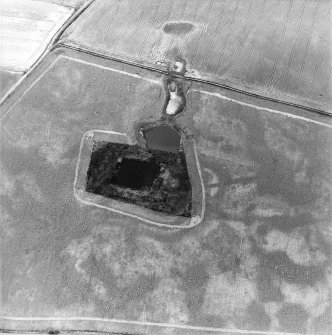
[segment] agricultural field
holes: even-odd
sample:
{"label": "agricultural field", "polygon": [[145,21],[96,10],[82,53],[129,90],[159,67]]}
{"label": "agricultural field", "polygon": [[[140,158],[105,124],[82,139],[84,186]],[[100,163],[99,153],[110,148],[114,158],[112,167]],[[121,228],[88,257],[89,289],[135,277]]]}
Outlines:
{"label": "agricultural field", "polygon": [[72,15],[84,4],[85,0],[23,0],[0,0],[0,76],[1,80],[0,85],[0,101],[35,63],[45,51],[56,34]]}
{"label": "agricultural field", "polygon": [[319,1],[310,1],[300,0],[290,1],[268,0],[238,1],[228,0],[223,1],[179,0],[170,1],[138,0],[132,6],[130,0],[105,2],[96,0],[61,37],[60,43],[124,60],[153,67],[167,68],[176,62],[186,63],[188,77],[220,83],[236,89],[318,109],[331,111],[330,87],[331,63],[330,32],[331,22],[331,2],[327,0]]}
{"label": "agricultural field", "polygon": [[[15,79],[5,78],[12,90],[0,103],[0,332],[52,334],[95,333],[140,334],[188,334],[327,335],[331,333],[332,295],[332,126],[329,91],[330,67],[327,29],[330,1],[201,1],[107,1],[95,0],[59,35],[44,56],[25,72],[14,88]],[[63,0],[51,0],[53,6],[63,6]],[[77,9],[84,1],[73,1],[71,6]]]}
{"label": "agricultural field", "polygon": [[[315,120],[226,97],[212,86],[193,83],[188,92],[186,108],[174,121],[185,133],[193,135],[204,185],[205,212],[203,220],[192,229],[165,228],[80,201],[74,196],[73,185],[82,135],[89,129],[125,133],[134,140],[135,123],[143,120],[156,121],[162,115],[165,97],[162,76],[151,71],[141,69],[138,75],[135,67],[107,61],[66,50],[59,50],[50,56],[26,83],[23,94],[2,117],[1,148],[2,204],[2,245],[1,254],[2,272],[2,313],[7,316],[101,318],[134,322],[139,326],[165,324],[177,326],[295,332],[324,332],[329,326],[331,282],[331,212],[329,208],[331,187],[331,124]],[[133,325],[129,323],[120,326],[130,330]],[[110,329],[120,327],[115,320]],[[189,159],[187,165],[197,164]],[[190,183],[200,183],[196,178]]]}

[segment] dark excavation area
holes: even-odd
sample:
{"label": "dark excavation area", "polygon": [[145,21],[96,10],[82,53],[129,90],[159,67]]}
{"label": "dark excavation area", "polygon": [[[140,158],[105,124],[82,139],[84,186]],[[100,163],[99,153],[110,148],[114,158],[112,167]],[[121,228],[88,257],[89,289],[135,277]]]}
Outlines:
{"label": "dark excavation area", "polygon": [[175,130],[167,126],[161,125],[148,130],[144,131],[144,136],[147,142],[148,149],[153,149],[171,152],[175,153],[179,151],[180,143],[181,138],[179,133]]}
{"label": "dark excavation area", "polygon": [[130,159],[124,158],[119,164],[118,171],[111,183],[119,186],[126,187],[134,189],[141,189],[145,186],[151,187],[153,183],[160,171],[160,167],[153,162],[142,161],[135,159]]}
{"label": "dark excavation area", "polygon": [[175,152],[139,147],[141,146],[106,142],[95,142],[87,174],[86,191],[106,197],[129,203],[132,203],[159,212],[177,216],[191,217],[191,186],[186,164],[185,156],[183,152],[178,150]]}

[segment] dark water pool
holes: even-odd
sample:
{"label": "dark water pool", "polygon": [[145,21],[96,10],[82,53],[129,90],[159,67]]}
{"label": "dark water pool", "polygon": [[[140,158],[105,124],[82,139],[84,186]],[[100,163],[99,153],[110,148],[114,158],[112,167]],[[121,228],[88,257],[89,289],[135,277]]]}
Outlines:
{"label": "dark water pool", "polygon": [[179,133],[175,130],[167,126],[157,126],[144,132],[144,136],[146,139],[149,150],[150,149],[165,151],[177,153],[179,151],[180,143],[181,138]]}
{"label": "dark water pool", "polygon": [[140,161],[142,160],[124,158],[119,164],[118,171],[117,173],[111,181],[111,183],[117,185],[134,189],[141,189],[146,186],[152,186],[153,182],[157,177],[160,171],[160,167],[152,161]]}

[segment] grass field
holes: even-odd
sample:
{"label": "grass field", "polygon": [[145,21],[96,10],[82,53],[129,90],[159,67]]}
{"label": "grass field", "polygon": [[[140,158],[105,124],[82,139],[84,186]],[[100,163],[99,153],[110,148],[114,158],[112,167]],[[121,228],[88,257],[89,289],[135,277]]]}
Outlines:
{"label": "grass field", "polygon": [[328,334],[330,328],[331,298],[331,155],[332,131],[327,119],[307,118],[298,113],[258,106],[207,84],[192,83],[186,97],[187,107],[173,122],[195,140],[205,190],[206,208],[203,221],[193,229],[183,230],[162,229],[128,216],[83,203],[75,199],[73,187],[81,139],[87,130],[94,129],[127,133],[133,139],[135,123],[146,120],[153,122],[161,117],[165,99],[162,76],[157,73],[68,50],[62,49],[52,53],[9,100],[1,119],[1,203],[1,245],[0,254],[1,266],[0,329],[44,329],[51,326],[61,330],[80,329],[175,334],[209,333],[232,334],[248,330],[266,333],[272,331],[301,333]]}

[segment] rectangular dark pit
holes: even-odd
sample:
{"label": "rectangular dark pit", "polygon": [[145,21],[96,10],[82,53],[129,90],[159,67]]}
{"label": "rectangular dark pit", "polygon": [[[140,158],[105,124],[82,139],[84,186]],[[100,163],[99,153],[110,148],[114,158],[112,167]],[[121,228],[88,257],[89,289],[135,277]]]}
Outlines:
{"label": "rectangular dark pit", "polygon": [[122,187],[134,189],[139,190],[145,187],[151,187],[154,181],[158,176],[160,172],[160,167],[152,161],[143,161],[135,159],[123,158],[117,167],[117,173],[111,181],[111,184],[117,185]]}
{"label": "rectangular dark pit", "polygon": [[87,172],[86,191],[92,193],[124,202],[135,204],[155,211],[172,215],[190,217],[191,215],[191,186],[188,174],[185,157],[183,152],[176,153],[158,150],[146,149],[136,146],[125,144],[105,142],[96,142],[94,146],[90,161],[89,167]]}

